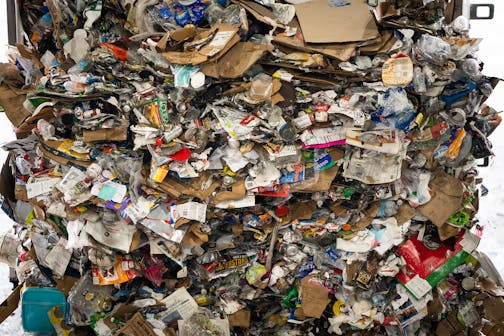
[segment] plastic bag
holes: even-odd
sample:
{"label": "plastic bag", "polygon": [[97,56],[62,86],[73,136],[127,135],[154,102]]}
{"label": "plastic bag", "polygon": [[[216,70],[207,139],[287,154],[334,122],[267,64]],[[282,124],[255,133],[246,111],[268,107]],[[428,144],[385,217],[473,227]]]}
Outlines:
{"label": "plastic bag", "polygon": [[418,40],[414,48],[414,54],[417,60],[442,66],[448,59],[451,53],[451,49],[450,44],[441,39],[441,38],[426,34],[423,34]]}

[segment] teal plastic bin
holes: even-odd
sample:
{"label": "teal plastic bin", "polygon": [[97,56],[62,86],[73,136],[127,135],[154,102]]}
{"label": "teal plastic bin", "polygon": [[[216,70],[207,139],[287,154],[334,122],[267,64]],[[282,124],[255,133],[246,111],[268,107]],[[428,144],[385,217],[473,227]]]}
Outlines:
{"label": "teal plastic bin", "polygon": [[62,312],[66,314],[66,299],[64,294],[59,290],[51,288],[46,288],[30,287],[25,289],[21,297],[22,311],[22,324],[25,331],[33,333],[54,333],[55,331],[46,313],[54,306],[61,306]]}

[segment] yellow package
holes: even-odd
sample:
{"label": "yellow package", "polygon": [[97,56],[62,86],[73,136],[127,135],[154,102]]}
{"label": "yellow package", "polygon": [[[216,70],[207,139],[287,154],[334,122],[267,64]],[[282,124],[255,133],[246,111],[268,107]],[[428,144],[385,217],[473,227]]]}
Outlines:
{"label": "yellow package", "polygon": [[65,315],[61,310],[61,306],[56,306],[52,308],[47,312],[48,317],[56,332],[57,336],[74,336],[75,334],[73,327],[69,326],[65,321]]}

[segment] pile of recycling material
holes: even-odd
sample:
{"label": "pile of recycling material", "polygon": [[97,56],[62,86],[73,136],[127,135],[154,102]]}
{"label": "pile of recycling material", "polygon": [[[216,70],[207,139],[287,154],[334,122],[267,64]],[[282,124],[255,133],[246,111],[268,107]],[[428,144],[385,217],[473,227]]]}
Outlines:
{"label": "pile of recycling material", "polygon": [[480,39],[469,37],[469,21],[456,13],[455,1],[404,0],[380,2],[375,8],[360,0],[257,0],[172,0],[112,0],[86,1],[36,0],[19,5],[25,40],[9,50],[10,63],[0,64],[0,102],[13,126],[18,139],[2,146],[10,154],[1,174],[2,207],[16,223],[12,231],[0,238],[0,259],[15,270],[18,286],[0,310],[2,321],[20,304],[25,332],[71,335],[213,335],[504,335],[504,292],[501,279],[490,260],[476,250],[483,232],[476,219],[482,179],[478,177],[478,164],[493,156],[488,137],[502,121],[497,112],[484,103],[500,79],[485,77],[476,53]]}

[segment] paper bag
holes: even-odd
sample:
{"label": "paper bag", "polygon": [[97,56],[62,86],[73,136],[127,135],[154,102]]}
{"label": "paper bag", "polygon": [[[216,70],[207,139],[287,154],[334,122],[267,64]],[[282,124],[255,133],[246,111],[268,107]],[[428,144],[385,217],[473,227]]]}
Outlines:
{"label": "paper bag", "polygon": [[309,276],[304,278],[301,282],[302,300],[302,309],[304,317],[309,317],[320,318],[326,307],[328,303],[328,290],[324,287],[309,280],[313,279]]}

